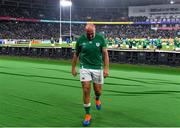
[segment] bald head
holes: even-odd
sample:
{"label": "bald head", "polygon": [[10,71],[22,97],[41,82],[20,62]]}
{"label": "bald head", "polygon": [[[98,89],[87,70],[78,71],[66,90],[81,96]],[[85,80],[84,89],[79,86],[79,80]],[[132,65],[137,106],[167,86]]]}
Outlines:
{"label": "bald head", "polygon": [[92,40],[94,38],[96,29],[94,24],[88,23],[85,28],[85,30],[87,34],[87,38],[90,40]]}

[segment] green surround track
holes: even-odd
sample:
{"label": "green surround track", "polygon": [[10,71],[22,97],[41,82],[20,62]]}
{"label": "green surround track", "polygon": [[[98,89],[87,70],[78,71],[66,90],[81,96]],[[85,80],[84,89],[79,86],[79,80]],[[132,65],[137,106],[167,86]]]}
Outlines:
{"label": "green surround track", "polygon": [[[0,126],[5,127],[62,127],[60,126],[67,127],[82,126],[82,122],[84,117],[84,111],[82,101],[82,92],[79,80],[79,74],[75,79],[71,74],[71,66],[70,62],[66,61],[35,59],[12,57],[0,57]],[[175,68],[163,66],[157,67],[158,66],[130,65],[125,65],[111,64],[109,78],[105,79],[105,83],[103,86],[103,94],[101,98],[102,102],[102,110],[98,112],[95,108],[93,90],[91,94],[92,100],[91,99],[92,106],[91,112],[92,114],[92,120],[91,127],[99,126],[106,127],[145,127],[180,126],[180,68]]]}

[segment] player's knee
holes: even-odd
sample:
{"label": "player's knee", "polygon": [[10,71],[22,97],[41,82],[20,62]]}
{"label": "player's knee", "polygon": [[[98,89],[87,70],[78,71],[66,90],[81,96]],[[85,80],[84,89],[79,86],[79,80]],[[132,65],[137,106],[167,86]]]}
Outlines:
{"label": "player's knee", "polygon": [[90,91],[90,87],[84,87],[84,89],[83,90],[85,94],[88,94]]}
{"label": "player's knee", "polygon": [[102,91],[103,90],[99,87],[95,87],[94,90],[95,94],[100,95],[101,95]]}

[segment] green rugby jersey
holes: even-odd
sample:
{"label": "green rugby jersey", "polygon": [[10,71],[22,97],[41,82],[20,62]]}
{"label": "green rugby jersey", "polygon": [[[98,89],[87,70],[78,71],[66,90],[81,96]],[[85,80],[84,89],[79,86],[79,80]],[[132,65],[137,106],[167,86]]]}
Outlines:
{"label": "green rugby jersey", "polygon": [[174,40],[174,45],[175,47],[180,48],[179,38],[178,40],[177,36]]}
{"label": "green rugby jersey", "polygon": [[156,46],[161,46],[162,44],[162,39],[160,38],[159,37],[156,41]]}
{"label": "green rugby jersey", "polygon": [[91,40],[88,39],[86,33],[85,33],[77,40],[75,50],[77,55],[78,54],[79,54],[80,66],[80,68],[93,69],[102,69],[103,64],[102,53],[102,49],[107,47],[106,42],[105,44],[105,40],[103,36],[97,33],[96,33],[94,38]]}

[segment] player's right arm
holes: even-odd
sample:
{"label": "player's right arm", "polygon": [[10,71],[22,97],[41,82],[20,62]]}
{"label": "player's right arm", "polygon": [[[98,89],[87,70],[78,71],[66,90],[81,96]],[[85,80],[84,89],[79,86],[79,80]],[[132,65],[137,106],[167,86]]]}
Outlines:
{"label": "player's right arm", "polygon": [[77,57],[76,53],[74,53],[72,61],[72,75],[75,76],[77,75],[76,68],[76,64],[78,59],[78,55]]}
{"label": "player's right arm", "polygon": [[75,50],[72,61],[72,75],[75,77],[77,75],[76,66],[79,56],[79,50],[80,52],[79,47],[79,39],[76,43]]}

